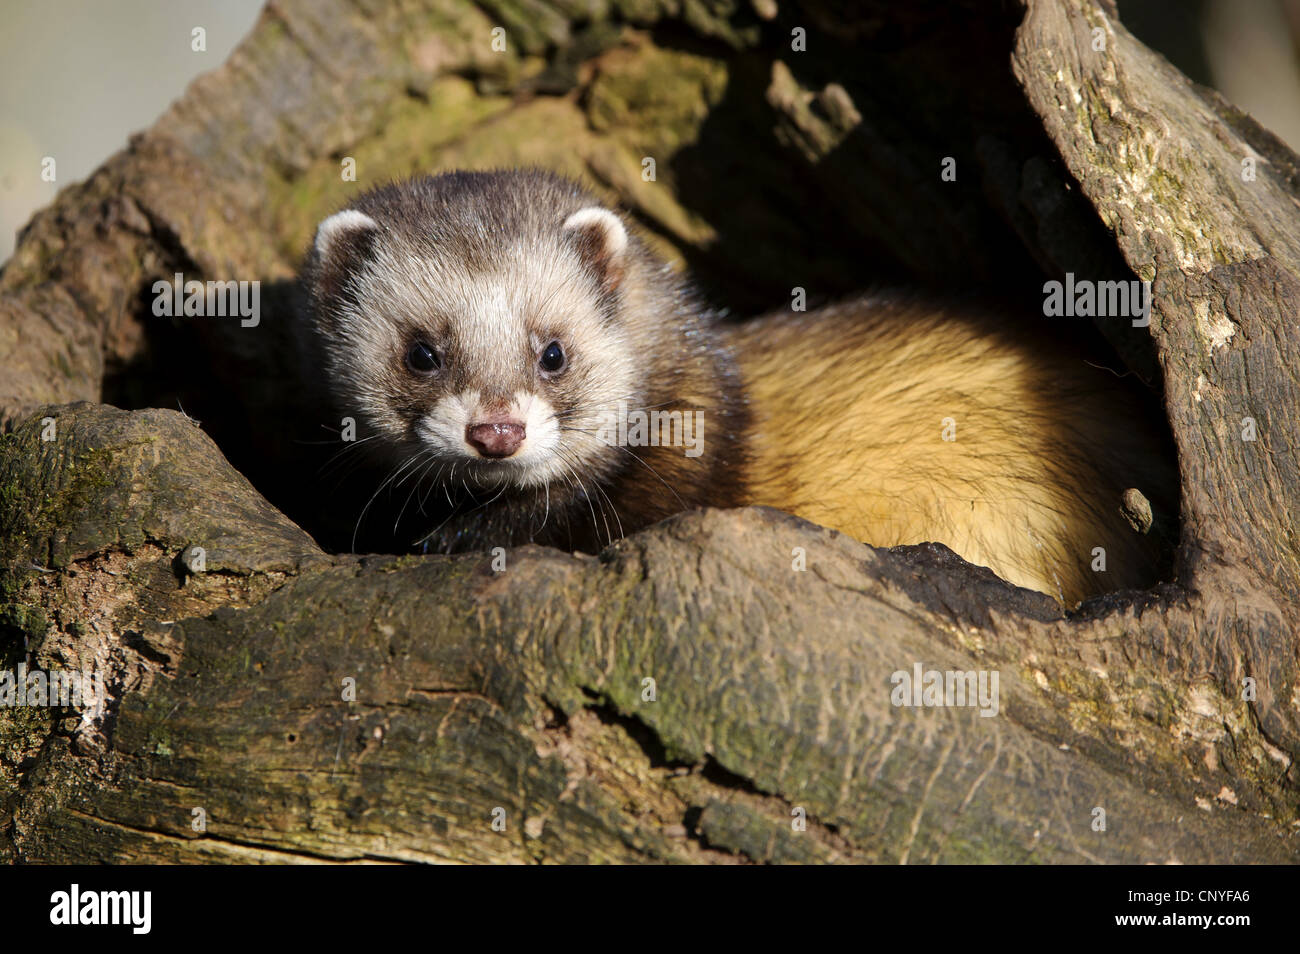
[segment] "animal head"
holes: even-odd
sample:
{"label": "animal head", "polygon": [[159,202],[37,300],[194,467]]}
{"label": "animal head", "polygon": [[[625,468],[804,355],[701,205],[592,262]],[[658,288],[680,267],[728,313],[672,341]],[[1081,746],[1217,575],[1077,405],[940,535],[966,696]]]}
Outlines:
{"label": "animal head", "polygon": [[618,464],[618,452],[601,435],[620,405],[639,403],[641,390],[637,344],[625,313],[636,305],[629,277],[639,252],[622,219],[567,181],[540,173],[456,173],[380,188],[323,221],[317,230],[306,276],[317,332],[327,340],[323,369],[340,411],[354,414],[380,449],[414,469],[475,487],[545,487],[575,474],[596,476]]}

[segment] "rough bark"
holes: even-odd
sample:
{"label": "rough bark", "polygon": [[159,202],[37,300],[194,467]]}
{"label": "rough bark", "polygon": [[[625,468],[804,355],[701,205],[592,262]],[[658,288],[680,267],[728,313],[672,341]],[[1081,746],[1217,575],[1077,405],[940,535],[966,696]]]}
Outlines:
{"label": "rough bark", "polygon": [[[7,662],[104,672],[113,696],[102,720],[53,709],[0,709],[0,857],[16,861],[169,860],[1278,862],[1300,859],[1297,494],[1300,208],[1296,157],[1213,94],[1192,87],[1094,0],[1035,0],[999,19],[979,5],[883,4],[848,13],[826,3],[352,3],[274,2],[226,65],[196,82],[155,126],[34,219],[1,277],[0,595]],[[660,248],[697,269],[715,297],[743,310],[782,299],[793,275],[822,297],[887,277],[1040,289],[1044,274],[1138,275],[1155,283],[1151,328],[1100,327],[1137,374],[1161,388],[1182,474],[1181,541],[1169,583],[1091,601],[1070,615],[933,545],[880,551],[770,510],[687,513],[590,557],[522,547],[495,573],[488,557],[331,556],[305,532],[279,420],[287,403],[276,369],[293,268],[315,222],[358,186],[422,168],[524,163],[569,171],[635,212]],[[173,273],[264,281],[263,326],[165,325],[149,315],[147,288]],[[1001,712],[893,707],[888,677],[915,664],[1001,673]],[[356,157],[360,183],[339,183],[340,157]],[[957,157],[958,184],[938,178],[942,157]],[[203,425],[174,410],[130,410],[176,399]],[[809,53],[790,51],[792,28],[807,29]],[[196,545],[207,553],[203,573],[181,558]],[[643,156],[657,159],[658,182],[640,180]],[[495,25],[507,29],[508,52],[491,52]]]}

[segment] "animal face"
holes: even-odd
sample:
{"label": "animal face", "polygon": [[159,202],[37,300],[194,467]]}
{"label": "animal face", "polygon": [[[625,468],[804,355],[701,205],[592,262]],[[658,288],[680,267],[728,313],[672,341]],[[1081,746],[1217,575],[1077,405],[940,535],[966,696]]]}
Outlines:
{"label": "animal face", "polygon": [[315,240],[312,291],[318,330],[330,339],[325,370],[342,411],[354,411],[369,435],[412,473],[475,487],[535,488],[598,476],[616,464],[618,451],[603,436],[619,405],[639,402],[636,354],[620,316],[628,237],[619,217],[600,207],[529,223],[515,234],[500,234],[458,209],[455,234],[442,223],[422,234],[418,222],[385,222],[381,211],[344,210],[321,223]]}

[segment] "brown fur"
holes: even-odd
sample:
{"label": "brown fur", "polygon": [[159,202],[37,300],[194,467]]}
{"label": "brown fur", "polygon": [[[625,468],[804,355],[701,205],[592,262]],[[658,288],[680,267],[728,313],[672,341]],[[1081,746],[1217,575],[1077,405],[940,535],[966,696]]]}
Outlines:
{"label": "brown fur", "polygon": [[[462,173],[414,180],[366,194],[351,207],[379,225],[317,248],[303,276],[312,303],[308,331],[333,414],[357,413],[383,475],[422,461],[428,447],[418,428],[447,395],[470,389],[496,408],[521,389],[544,395],[559,419],[572,422],[602,389],[602,372],[615,365],[635,369],[626,396],[632,408],[704,412],[704,454],[692,459],[679,447],[569,448],[569,473],[540,487],[497,482],[491,464],[432,456],[429,468],[410,467],[435,493],[421,493],[413,538],[444,551],[538,542],[590,551],[686,508],[761,504],[783,509],[879,546],[935,541],[1021,585],[1047,592],[1068,604],[1091,594],[1151,582],[1160,547],[1129,528],[1118,510],[1124,489],[1135,485],[1166,513],[1174,481],[1156,428],[1121,381],[1058,344],[1042,326],[1017,326],[977,311],[908,300],[864,299],[806,314],[776,314],[731,329],[717,327],[684,285],[631,234],[623,251],[608,247],[599,221],[560,234],[568,217],[597,203],[568,181],[540,172]],[[448,366],[433,379],[414,378],[401,359],[408,341],[444,342]],[[531,341],[563,336],[573,365],[553,381],[537,374]],[[1094,546],[1106,549],[1106,573],[1092,571]],[[500,299],[499,319],[468,314]],[[532,286],[558,281],[557,292],[539,300]],[[956,441],[942,440],[945,417],[955,421]]]}
{"label": "brown fur", "polygon": [[[485,401],[528,387],[543,393],[567,422],[593,399],[603,367],[620,358],[635,367],[637,380],[625,396],[630,408],[705,412],[705,454],[691,459],[678,447],[601,448],[572,461],[571,476],[539,487],[500,487],[487,469],[459,463],[428,472],[439,492],[418,498],[430,505],[419,534],[431,549],[446,551],[537,542],[591,551],[685,508],[739,504],[746,418],[733,359],[710,330],[710,319],[683,283],[649,252],[629,229],[627,252],[611,262],[591,229],[580,229],[565,241],[560,226],[571,214],[599,203],[573,183],[543,172],[457,173],[413,180],[367,193],[349,207],[377,221],[380,231],[349,234],[326,252],[311,254],[302,279],[310,300],[308,378],[323,365],[332,415],[352,414],[360,420],[362,437],[379,436],[368,448],[379,480],[422,452],[416,425],[442,395],[472,387],[491,391]],[[485,354],[521,348],[502,325],[498,341],[455,342],[463,316],[431,299],[430,281],[468,297],[503,270],[526,285],[530,269],[544,266],[569,277],[561,295],[529,303],[518,317],[544,338],[569,332],[574,365],[555,381],[539,381],[524,350],[507,375],[486,369]],[[435,380],[414,379],[401,363],[402,348],[415,337],[452,343],[447,370]],[[580,312],[596,314],[612,340],[596,342],[573,317]],[[523,238],[526,260],[507,260],[508,245]],[[433,277],[411,270],[411,261],[433,265]]]}
{"label": "brown fur", "polygon": [[[1155,536],[1135,533],[1119,511],[1123,491],[1136,486],[1166,513],[1175,481],[1157,427],[1122,381],[1055,341],[1049,328],[1010,323],[969,308],[953,309],[915,300],[878,298],[854,301],[807,314],[777,314],[738,327],[727,336],[739,359],[753,417],[747,503],[780,507],[880,547],[941,541],[971,562],[986,565],[1011,582],[1052,594],[1067,605],[1092,594],[1151,583],[1161,550]],[[1105,548],[1106,572],[1093,571],[1093,547]],[[955,441],[943,440],[944,419],[955,424]]]}

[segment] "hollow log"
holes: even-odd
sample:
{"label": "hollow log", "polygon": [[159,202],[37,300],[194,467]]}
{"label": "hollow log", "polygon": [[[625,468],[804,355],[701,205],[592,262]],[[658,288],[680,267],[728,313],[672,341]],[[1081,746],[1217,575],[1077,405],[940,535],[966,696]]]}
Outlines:
{"label": "hollow log", "polygon": [[[1300,160],[1259,125],[1135,40],[1107,0],[893,4],[714,0],[273,0],[225,65],[197,80],[155,125],[32,219],[0,279],[0,668],[95,672],[106,687],[103,707],[0,706],[0,858],[12,862],[1293,862],[1300,859],[1300,473],[1300,380]],[[881,550],[769,509],[687,512],[590,556],[534,547],[456,557],[327,553],[304,528],[319,505],[293,470],[293,392],[285,388],[294,273],[315,223],[367,185],[434,168],[541,165],[576,177],[634,214],[650,241],[740,316],[782,301],[794,284],[825,300],[879,281],[1007,290],[1032,302],[1046,280],[1069,273],[1152,282],[1150,326],[1098,321],[1098,329],[1162,403],[1179,459],[1181,507],[1175,563],[1159,586],[1097,598],[1067,612],[934,544]],[[262,282],[262,321],[166,321],[150,313],[151,287],[174,275]],[[891,675],[923,668],[999,674],[998,711],[893,705]]]}

